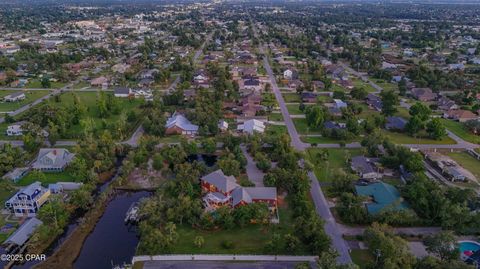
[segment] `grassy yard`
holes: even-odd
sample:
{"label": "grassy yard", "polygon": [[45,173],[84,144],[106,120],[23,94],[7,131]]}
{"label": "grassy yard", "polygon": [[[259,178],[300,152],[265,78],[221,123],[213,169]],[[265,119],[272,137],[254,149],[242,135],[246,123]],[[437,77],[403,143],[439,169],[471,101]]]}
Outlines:
{"label": "grassy yard", "polygon": [[74,89],[81,89],[86,87],[90,87],[90,83],[84,81],[80,81],[80,82],[74,85],[73,88]]}
{"label": "grassy yard", "polygon": [[421,135],[419,138],[415,138],[410,136],[406,133],[392,132],[386,130],[382,130],[385,136],[389,138],[393,143],[400,144],[457,144],[454,140],[447,136],[441,140],[437,140],[431,139]]}
{"label": "grassy yard", "polygon": [[410,117],[409,110],[405,108],[401,107],[397,107],[397,113],[396,111],[395,116],[399,116],[404,118],[408,120]]}
{"label": "grassy yard", "polygon": [[318,154],[325,149],[313,148],[309,148],[306,152],[307,158],[314,166],[314,172],[320,182],[331,182],[331,172],[340,169],[347,171],[349,171],[349,163],[346,162],[352,157],[363,154],[363,149],[326,149],[328,151],[328,161],[320,160]]}
{"label": "grassy yard", "polygon": [[377,90],[374,88],[368,83],[365,82],[360,79],[354,78],[356,79],[352,79],[352,82],[355,87],[359,88],[363,88],[368,92],[374,92]]}
{"label": "grassy yard", "polygon": [[480,181],[480,160],[478,160],[473,157],[472,156],[465,152],[452,152],[446,154],[453,159],[459,164],[463,167],[468,170],[473,174],[474,174],[478,181],[479,179]]}
{"label": "grassy yard", "polygon": [[270,113],[268,116],[268,120],[271,121],[283,121],[283,117],[281,113]]}
{"label": "grassy yard", "polygon": [[[172,253],[180,253],[203,254],[207,253],[224,254],[266,254],[265,248],[268,242],[272,237],[275,232],[283,238],[284,234],[294,233],[290,210],[284,206],[279,209],[280,219],[280,223],[276,225],[271,225],[267,227],[260,225],[252,225],[242,228],[236,228],[228,230],[205,231],[194,229],[188,226],[179,226],[177,230],[179,238],[173,249]],[[205,244],[200,248],[194,246],[194,239],[198,236],[203,236]],[[305,246],[299,246],[300,251],[297,254],[309,254]],[[222,243],[231,241],[234,245],[230,248],[225,248]],[[294,254],[292,253],[283,253],[286,254]]]}
{"label": "grassy yard", "polygon": [[333,143],[337,144],[341,142],[350,143],[358,141],[362,140],[360,138],[356,139],[342,140],[338,140],[333,138],[320,136],[313,136],[315,137],[309,136],[301,136],[301,141],[312,144],[328,144]]}
{"label": "grassy yard", "polygon": [[301,102],[300,96],[296,93],[283,93],[282,95],[286,103],[290,103],[299,102],[297,103]]}
{"label": "grassy yard", "polygon": [[[74,181],[70,173],[65,171],[61,172],[53,173],[44,173],[44,174],[46,178],[45,180],[40,180],[41,184],[45,186],[52,183],[63,182],[69,182]],[[35,177],[34,178],[34,174],[30,173],[24,177],[17,182],[17,185],[21,186],[25,186],[29,185],[34,182],[39,181],[39,179]]]}
{"label": "grassy yard", "polygon": [[299,104],[291,104],[287,105],[287,107],[288,110],[290,115],[300,115],[305,113],[299,109]]}
{"label": "grassy yard", "polygon": [[461,138],[469,142],[473,143],[480,144],[480,136],[475,135],[468,130],[468,129],[464,127],[463,123],[458,122],[451,120],[445,119],[441,119],[442,123],[444,124],[446,128]]}
{"label": "grassy yard", "polygon": [[309,134],[320,134],[320,128],[313,128],[309,127],[305,118],[294,118],[293,121],[296,129],[299,134],[304,134],[302,135]]}
{"label": "grassy yard", "polygon": [[283,125],[270,125],[272,124],[268,125],[267,124],[266,131],[268,133],[284,134],[288,133],[287,127]]}
{"label": "grassy yard", "polygon": [[372,79],[375,83],[376,84],[386,90],[397,90],[398,88],[396,84],[379,79]]}
{"label": "grassy yard", "polygon": [[[26,99],[16,102],[0,102],[0,112],[6,112],[13,111],[23,106],[27,105],[44,96],[48,94],[50,92],[47,90],[43,91],[25,91]],[[19,91],[9,90],[1,90],[0,93],[0,97],[4,97],[8,95]]]}
{"label": "grassy yard", "polygon": [[369,250],[355,249],[354,248],[351,252],[351,256],[354,263],[360,267],[360,269],[368,268],[367,267],[367,265],[374,261],[374,257],[373,256],[370,252]]}
{"label": "grassy yard", "polygon": [[[41,84],[41,81],[37,80],[31,80],[26,86],[26,88],[43,88]],[[64,87],[67,84],[60,82],[51,82],[51,87],[49,88],[55,89]]]}

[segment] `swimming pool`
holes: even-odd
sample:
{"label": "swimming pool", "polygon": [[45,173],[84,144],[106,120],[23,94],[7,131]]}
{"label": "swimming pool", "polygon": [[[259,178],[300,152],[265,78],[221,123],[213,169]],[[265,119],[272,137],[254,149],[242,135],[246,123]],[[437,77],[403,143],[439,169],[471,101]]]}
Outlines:
{"label": "swimming pool", "polygon": [[480,250],[480,243],[479,243],[472,241],[460,241],[459,243],[459,247],[460,253],[464,253],[466,251],[470,251],[474,252]]}

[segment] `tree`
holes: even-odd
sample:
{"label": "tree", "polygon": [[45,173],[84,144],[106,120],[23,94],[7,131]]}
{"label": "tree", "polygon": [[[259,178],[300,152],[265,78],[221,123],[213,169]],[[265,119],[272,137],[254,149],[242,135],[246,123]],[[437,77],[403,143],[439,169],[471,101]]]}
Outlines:
{"label": "tree", "polygon": [[230,153],[223,156],[222,157],[218,162],[218,166],[225,174],[226,175],[230,176],[231,175],[235,176],[239,176],[240,172],[240,163],[236,160],[234,154]]}
{"label": "tree", "polygon": [[398,236],[394,235],[392,229],[388,226],[383,224],[373,223],[370,227],[365,230],[364,235],[365,240],[368,244],[371,252],[376,258],[374,268],[396,268],[400,269],[407,268],[412,268],[415,262],[415,258],[411,255],[406,241]]}
{"label": "tree", "polygon": [[258,168],[264,172],[267,172],[271,167],[271,163],[264,153],[258,152],[260,153],[255,154],[255,158],[257,168]]}
{"label": "tree", "polygon": [[424,122],[429,119],[429,118],[431,114],[431,109],[423,103],[417,102],[415,104],[411,106],[409,110],[409,114],[412,116],[416,116],[423,122]]}
{"label": "tree", "polygon": [[443,137],[447,135],[446,129],[442,122],[437,118],[435,118],[426,124],[426,130],[429,136],[430,137],[434,139],[439,140],[443,138]]}
{"label": "tree", "polygon": [[198,248],[202,248],[204,244],[204,238],[201,236],[196,236],[194,239],[194,245]]}
{"label": "tree", "polygon": [[42,88],[51,88],[51,83],[49,78],[47,77],[43,77],[41,81],[41,84]]}
{"label": "tree", "polygon": [[203,149],[205,153],[209,154],[213,154],[216,150],[216,142],[214,138],[207,138],[202,140],[202,149]]}
{"label": "tree", "polygon": [[70,203],[76,206],[81,209],[86,210],[90,207],[93,202],[93,198],[91,193],[94,188],[93,185],[89,184],[83,184],[80,188],[72,192],[70,200]]}
{"label": "tree", "polygon": [[386,116],[392,116],[397,110],[396,106],[398,106],[399,102],[398,95],[392,90],[385,90],[380,93],[380,94],[382,101],[382,113]]}
{"label": "tree", "polygon": [[316,128],[320,128],[325,120],[326,118],[326,114],[324,110],[321,106],[315,105],[311,105],[313,106],[308,106],[306,109],[306,118],[307,124],[311,127]]}
{"label": "tree", "polygon": [[49,121],[48,138],[49,141],[52,146],[54,146],[56,142],[57,142],[60,137],[58,127],[51,121]]}
{"label": "tree", "polygon": [[360,87],[355,87],[351,90],[350,94],[352,97],[358,100],[363,100],[367,97],[368,93],[365,89],[366,88]]}
{"label": "tree", "polygon": [[419,116],[415,115],[416,116],[411,117],[405,126],[405,129],[409,135],[413,136],[417,136],[415,135],[418,134],[419,131],[423,129],[423,123]]}
{"label": "tree", "polygon": [[449,231],[440,231],[442,232],[427,237],[424,241],[427,251],[432,253],[439,257],[442,261],[446,261],[457,260],[459,257],[459,251],[457,245],[457,240],[453,232]]}

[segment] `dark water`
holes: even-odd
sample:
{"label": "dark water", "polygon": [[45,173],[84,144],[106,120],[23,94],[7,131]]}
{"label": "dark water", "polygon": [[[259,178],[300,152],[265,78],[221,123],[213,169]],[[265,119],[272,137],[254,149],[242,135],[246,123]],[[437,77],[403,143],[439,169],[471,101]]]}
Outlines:
{"label": "dark water", "polygon": [[121,192],[109,203],[104,214],[99,221],[91,234],[87,238],[83,246],[80,254],[74,264],[75,269],[106,268],[112,268],[112,265],[121,265],[124,263],[130,263],[132,257],[135,253],[136,247],[138,243],[138,239],[135,227],[125,225],[124,222],[125,215],[131,204],[138,201],[142,198],[150,195],[150,192]]}
{"label": "dark water", "polygon": [[191,162],[196,161],[204,163],[207,167],[211,167],[215,165],[217,161],[217,157],[216,155],[198,154],[187,155],[187,161],[191,163]]}

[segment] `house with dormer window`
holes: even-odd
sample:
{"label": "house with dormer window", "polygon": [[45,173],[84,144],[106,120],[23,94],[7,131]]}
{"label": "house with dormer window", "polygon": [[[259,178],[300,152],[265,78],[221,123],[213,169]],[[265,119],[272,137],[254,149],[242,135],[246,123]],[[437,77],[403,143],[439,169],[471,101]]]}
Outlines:
{"label": "house with dormer window", "polygon": [[59,148],[41,148],[36,160],[32,165],[32,169],[47,172],[59,172],[63,171],[74,158],[74,154],[69,152],[67,149]]}

